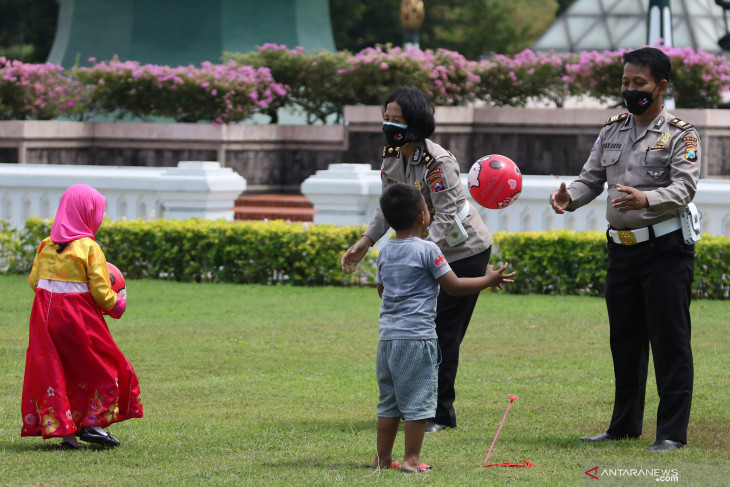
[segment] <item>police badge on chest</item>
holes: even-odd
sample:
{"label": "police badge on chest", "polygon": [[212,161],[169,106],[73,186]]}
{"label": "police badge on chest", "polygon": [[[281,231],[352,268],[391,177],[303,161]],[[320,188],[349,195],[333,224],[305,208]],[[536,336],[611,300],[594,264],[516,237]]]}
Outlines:
{"label": "police badge on chest", "polygon": [[655,179],[659,179],[665,172],[665,170],[661,169],[663,170],[648,170],[647,173]]}

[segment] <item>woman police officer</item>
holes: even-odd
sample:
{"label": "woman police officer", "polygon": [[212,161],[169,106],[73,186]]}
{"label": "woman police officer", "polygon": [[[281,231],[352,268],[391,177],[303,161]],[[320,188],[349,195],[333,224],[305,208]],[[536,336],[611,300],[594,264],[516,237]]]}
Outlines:
{"label": "woman police officer", "polygon": [[[382,106],[383,128],[387,143],[383,151],[381,177],[383,189],[394,183],[412,184],[423,194],[433,219],[425,238],[436,243],[458,277],[472,277],[485,275],[491,252],[492,236],[476,210],[469,204],[461,181],[459,164],[451,153],[429,139],[435,129],[434,108],[424,93],[413,87],[400,87],[389,95]],[[465,334],[479,294],[457,297],[448,295],[443,290],[438,294],[437,305],[436,329],[442,356],[438,378],[438,399],[436,415],[427,425],[427,432],[437,432],[443,428],[456,428],[456,417],[453,405],[455,394],[454,386],[458,365],[460,345]],[[374,244],[390,229],[378,206],[362,238],[348,249],[341,258],[342,270],[351,273]]]}

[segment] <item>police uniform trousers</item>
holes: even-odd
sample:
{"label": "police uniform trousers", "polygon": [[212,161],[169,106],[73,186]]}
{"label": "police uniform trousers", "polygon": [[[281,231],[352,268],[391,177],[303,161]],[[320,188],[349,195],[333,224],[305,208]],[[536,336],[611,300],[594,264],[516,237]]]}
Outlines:
{"label": "police uniform trousers", "polygon": [[[433,422],[451,427],[456,427],[456,417],[453,405],[455,398],[455,382],[458,366],[460,345],[464,337],[480,293],[463,296],[452,296],[440,290],[437,300],[437,315],[435,321],[439,345],[442,357],[438,373],[438,389],[437,408]],[[478,254],[450,263],[450,267],[458,277],[477,277],[485,275],[491,253],[491,247]]]}
{"label": "police uniform trousers", "polygon": [[686,444],[693,387],[693,361],[691,349],[691,322],[690,315],[691,285],[694,275],[694,245],[684,243],[681,229],[663,236],[633,245],[620,245],[609,240],[609,265],[606,280],[606,300],[610,325],[610,342],[615,374],[615,399],[613,413],[608,433],[618,437],[637,437],[641,436],[646,388],[649,346],[651,347],[659,399],[656,440],[668,439]]}

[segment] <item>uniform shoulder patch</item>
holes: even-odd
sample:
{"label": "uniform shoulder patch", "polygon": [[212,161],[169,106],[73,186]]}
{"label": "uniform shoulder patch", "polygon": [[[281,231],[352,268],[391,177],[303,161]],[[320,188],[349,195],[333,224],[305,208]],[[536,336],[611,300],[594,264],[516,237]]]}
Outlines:
{"label": "uniform shoulder patch", "polygon": [[426,171],[428,172],[426,174],[426,179],[429,181],[442,177],[442,169],[441,167],[437,167]]}
{"label": "uniform shoulder patch", "polygon": [[688,122],[687,122],[675,117],[669,121],[669,124],[673,125],[683,130],[687,130],[692,128],[695,126],[694,125]]}
{"label": "uniform shoulder patch", "polygon": [[383,154],[382,156],[383,158],[392,156],[398,153],[400,149],[401,148],[395,148],[387,146],[384,146],[383,150]]}
{"label": "uniform shoulder patch", "polygon": [[621,114],[613,116],[607,119],[605,123],[604,122],[604,126],[609,125],[622,120],[624,120],[630,115],[627,113],[621,113]]}

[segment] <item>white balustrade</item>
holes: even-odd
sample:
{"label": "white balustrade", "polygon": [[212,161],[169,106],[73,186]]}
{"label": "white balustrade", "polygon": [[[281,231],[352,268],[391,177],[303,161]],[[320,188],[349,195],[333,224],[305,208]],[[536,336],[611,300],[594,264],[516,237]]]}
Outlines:
{"label": "white balustrade", "polygon": [[[558,188],[561,182],[569,183],[576,177],[531,176],[523,175],[521,196],[506,209],[492,210],[478,206],[469,195],[469,201],[477,207],[482,218],[492,232],[503,231],[513,232],[569,229],[581,231],[604,231],[607,225],[605,217],[606,207],[605,193],[577,211],[560,215],[554,213],[548,202],[549,195]],[[314,223],[331,223],[339,226],[367,224],[371,219],[381,193],[380,171],[371,169],[370,164],[331,164],[327,170],[319,170],[302,183],[301,190],[313,203],[318,212],[314,217]],[[701,179],[698,184],[698,188],[694,201],[702,215],[702,229],[705,234],[730,236],[730,180]],[[462,174],[462,182],[468,195],[467,174]]]}
{"label": "white balustrade", "polygon": [[0,164],[0,218],[10,221],[11,225],[19,228],[28,217],[53,218],[62,195],[69,186],[76,184],[86,184],[95,188],[106,197],[105,215],[113,219],[150,219],[159,218],[178,219],[193,218],[233,220],[233,207],[236,199],[246,188],[246,180],[230,168],[221,167],[218,161],[182,161],[175,167],[140,167],[25,164]]}

